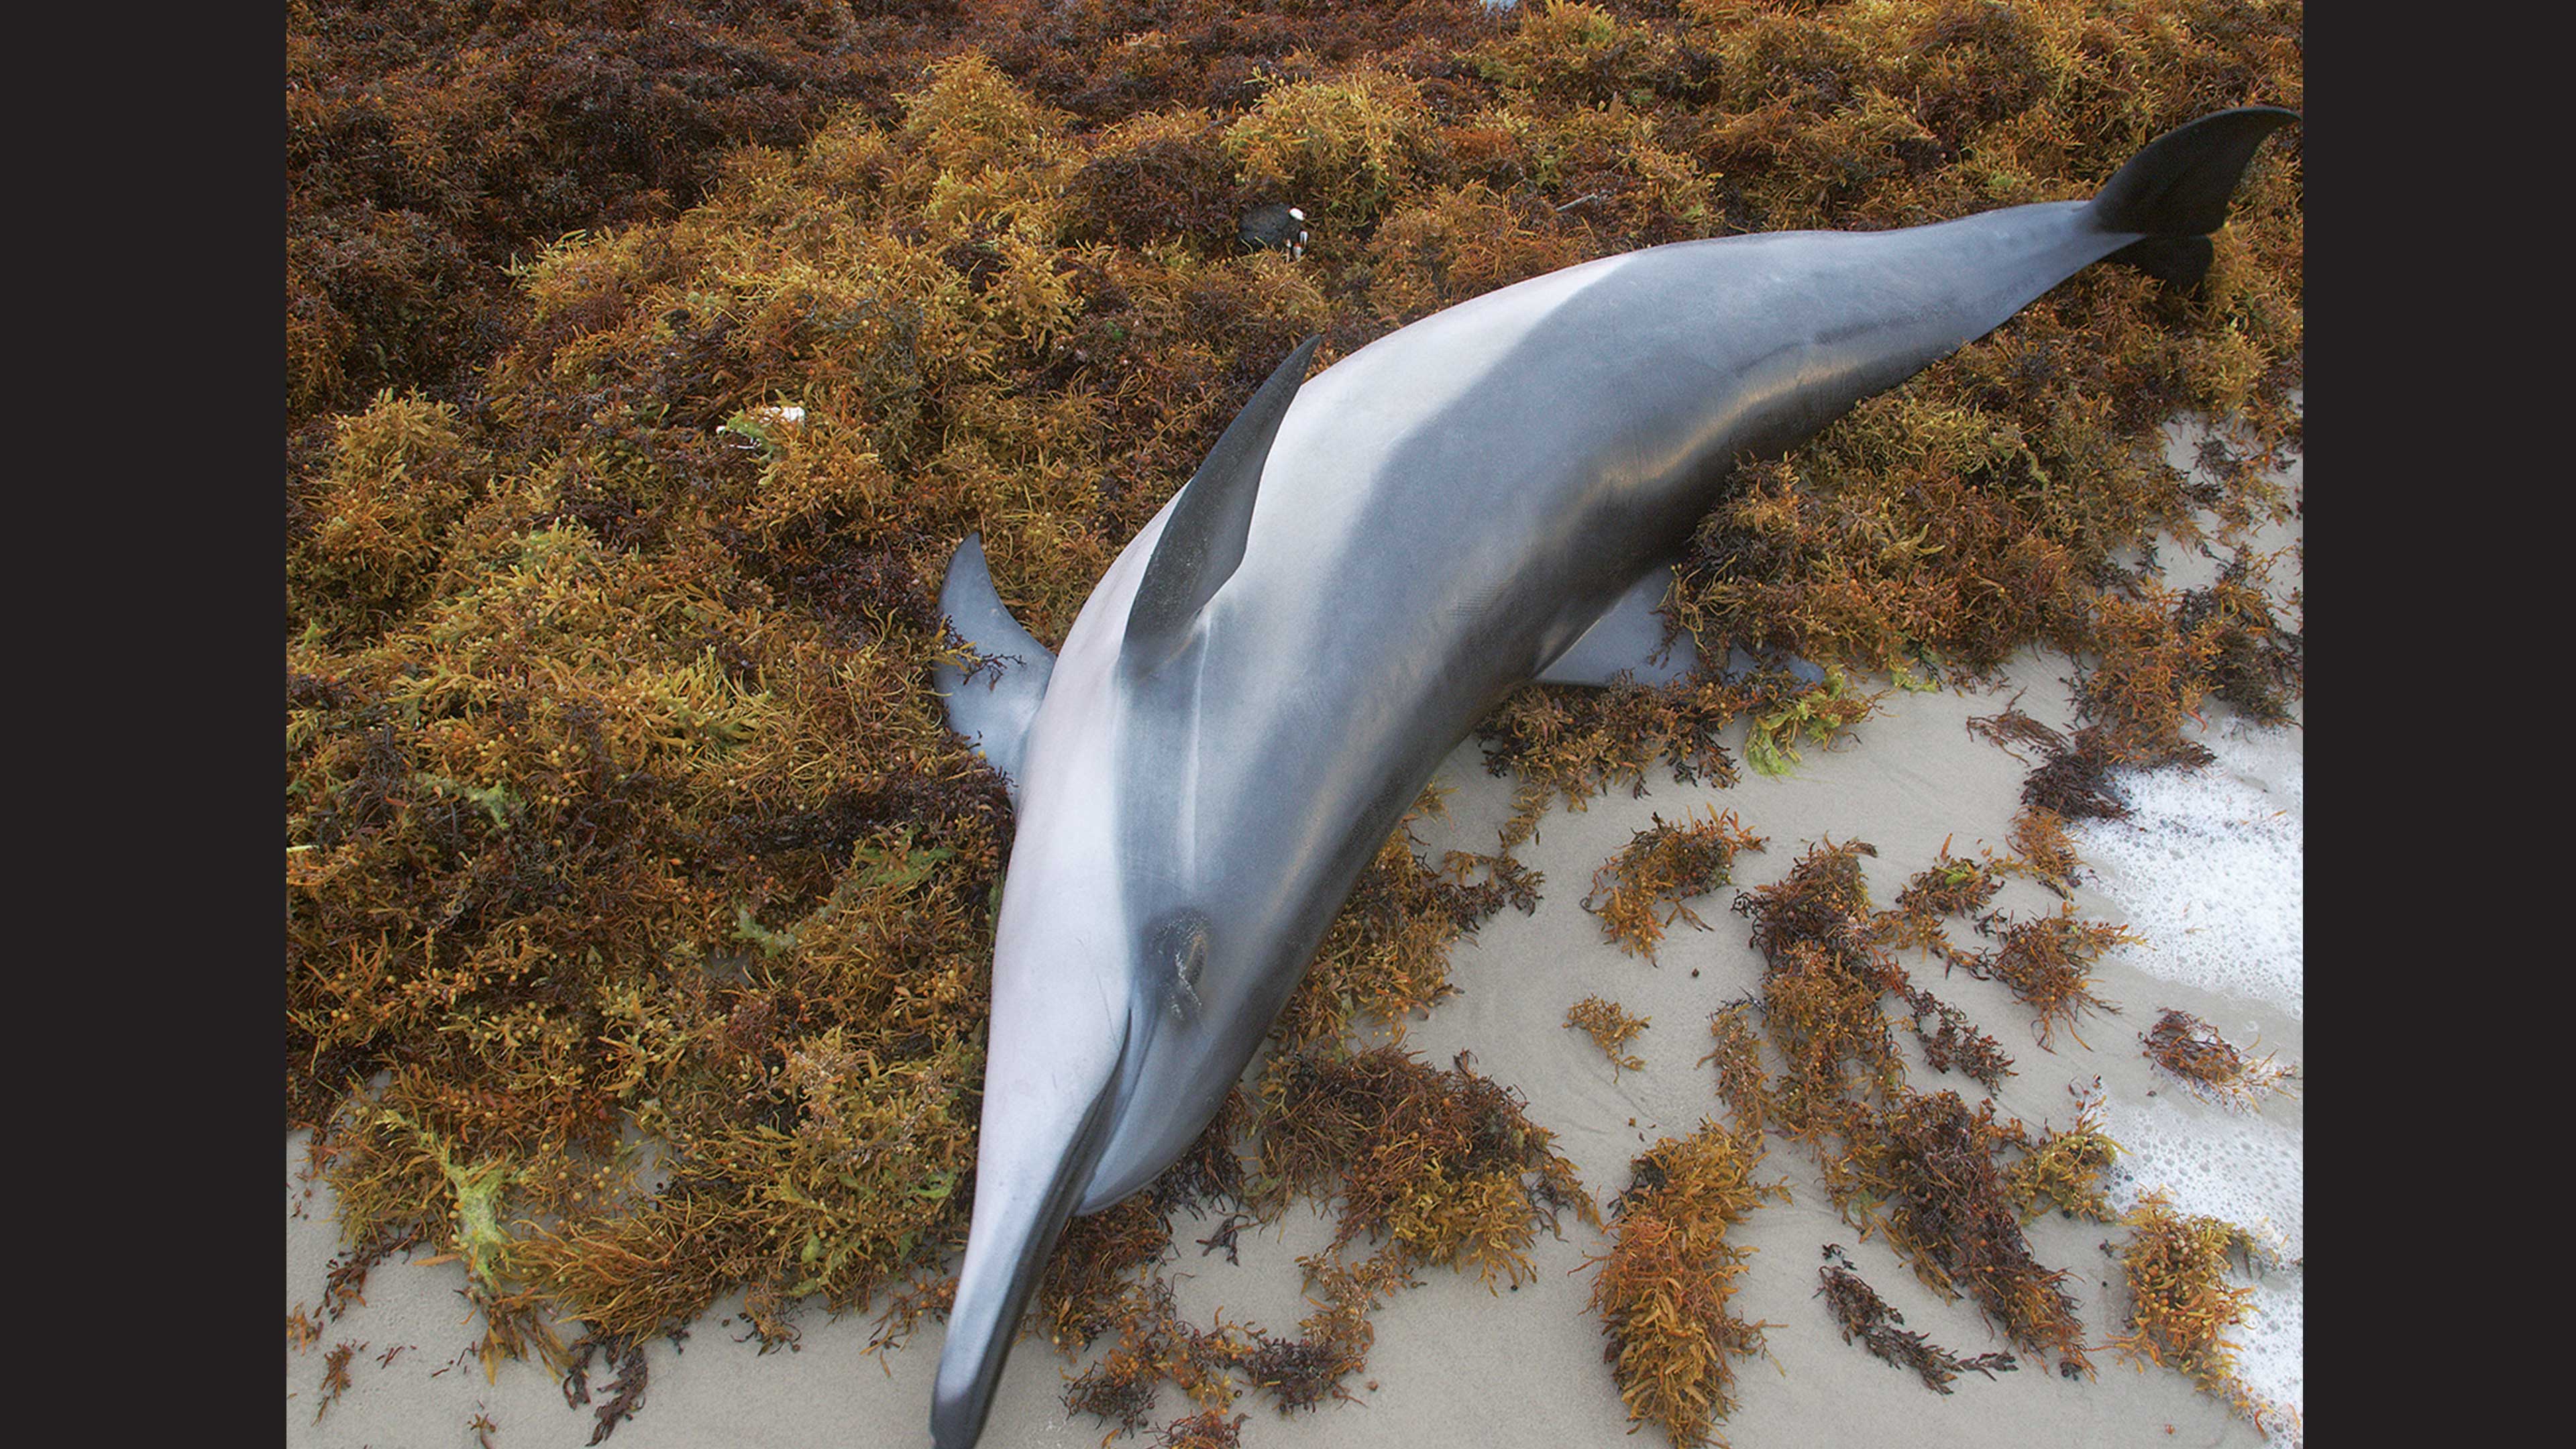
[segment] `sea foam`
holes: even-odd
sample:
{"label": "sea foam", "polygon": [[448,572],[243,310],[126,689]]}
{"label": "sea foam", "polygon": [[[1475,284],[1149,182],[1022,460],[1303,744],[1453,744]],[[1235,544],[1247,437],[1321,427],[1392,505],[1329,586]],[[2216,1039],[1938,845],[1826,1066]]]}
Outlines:
{"label": "sea foam", "polygon": [[[2256,1118],[2178,1108],[2158,1102],[2105,1102],[2104,1128],[2125,1154],[2105,1185],[2112,1204],[2125,1213],[2149,1190],[2161,1190],[2180,1214],[2219,1219],[2245,1229],[2262,1251],[2251,1276],[2230,1275],[2253,1289],[2249,1317],[2225,1335],[2235,1349],[2235,1378],[2247,1393],[2276,1415],[2286,1409],[2292,1424],[2304,1401],[2303,1290],[2304,1232],[2302,1134]],[[2295,1443],[2300,1436],[2275,1432],[2276,1442]]]}
{"label": "sea foam", "polygon": [[[2081,822],[2069,831],[2098,888],[2118,904],[2141,944],[2119,953],[2121,963],[2148,976],[2226,994],[2299,1020],[2303,1015],[2303,774],[2300,736],[2277,730],[2205,739],[2215,759],[2203,768],[2123,773],[2114,783],[2131,810],[2125,819]],[[2231,1330],[2238,1382],[2247,1394],[2288,1418],[2274,1425],[2276,1440],[2296,1443],[2295,1418],[2303,1403],[2303,1134],[2255,1115],[2209,1110],[2174,1098],[2105,1101],[2104,1128],[2125,1152],[2108,1185],[2113,1204],[2126,1211],[2148,1190],[2161,1190],[2179,1213],[2220,1219],[2246,1229],[2270,1261],[2254,1265],[2249,1318]],[[2216,1023],[2242,1047],[2261,1034],[2259,1020]]]}
{"label": "sea foam", "polygon": [[2126,819],[2077,822],[2068,833],[2101,890],[2119,903],[2143,945],[2123,951],[2119,959],[2147,975],[2275,1005],[2294,1019],[2303,1019],[2303,768],[2298,735],[2284,730],[2205,740],[2216,758],[2206,767],[2122,773],[2115,782],[2131,809]]}
{"label": "sea foam", "polygon": [[2279,1263],[2293,1264],[2304,1258],[2303,1135],[2260,1118],[2164,1105],[2160,1100],[2140,1105],[2112,1099],[2104,1104],[2104,1129],[2125,1153],[2109,1187],[2115,1206],[2134,1207],[2140,1192],[2163,1189],[2177,1212],[2220,1219],[2247,1229]]}

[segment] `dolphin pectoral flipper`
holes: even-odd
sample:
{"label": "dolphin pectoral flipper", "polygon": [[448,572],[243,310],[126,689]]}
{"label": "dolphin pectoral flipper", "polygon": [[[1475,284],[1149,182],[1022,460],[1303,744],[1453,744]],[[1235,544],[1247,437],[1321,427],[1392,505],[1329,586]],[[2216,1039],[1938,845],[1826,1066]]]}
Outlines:
{"label": "dolphin pectoral flipper", "polygon": [[1272,444],[1321,339],[1319,334],[1307,337],[1285,358],[1221,435],[1204,462],[1179,493],[1138,586],[1128,615],[1121,660],[1131,678],[1150,674],[1178,649],[1199,611],[1240,565],[1263,471]]}
{"label": "dolphin pectoral flipper", "polygon": [[1673,568],[1667,564],[1650,568],[1606,610],[1594,624],[1535,678],[1541,683],[1604,686],[1623,672],[1639,684],[1660,685],[1692,673],[1699,661],[1691,635],[1677,632],[1667,646],[1665,622],[1657,611],[1673,580]]}
{"label": "dolphin pectoral flipper", "polygon": [[979,534],[971,534],[954,552],[943,583],[940,604],[958,635],[999,673],[981,667],[970,673],[942,660],[934,665],[933,675],[950,727],[973,742],[988,761],[1008,778],[1016,802],[1025,734],[1045,694],[1056,658],[1013,618],[993,587]]}

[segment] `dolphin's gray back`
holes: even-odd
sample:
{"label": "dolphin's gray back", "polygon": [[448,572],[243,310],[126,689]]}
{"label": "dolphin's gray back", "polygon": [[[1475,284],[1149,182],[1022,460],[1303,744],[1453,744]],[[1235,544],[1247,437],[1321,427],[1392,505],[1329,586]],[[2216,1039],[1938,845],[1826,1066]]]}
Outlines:
{"label": "dolphin's gray back", "polygon": [[1330,661],[1355,696],[1376,694],[1371,669],[1450,685],[1456,697],[1414,701],[1433,715],[1471,714],[1549,662],[1526,651],[1560,649],[1652,561],[1671,556],[1742,458],[1783,454],[1850,408],[1993,328],[2066,275],[2133,239],[2083,227],[2081,203],[2015,208],[1951,223],[1884,233],[1779,233],[1659,247],[1545,278],[1525,326],[1495,326],[1520,307],[1519,287],[1478,299],[1386,340],[1416,349],[1441,347],[1448,333],[1517,333],[1499,356],[1462,344],[1456,391],[1369,459],[1336,457],[1330,438],[1342,398],[1401,398],[1423,363],[1366,348],[1306,384],[1265,474],[1245,560],[1221,597],[1227,614],[1271,648],[1217,652],[1244,677],[1282,666],[1276,647],[1294,638],[1311,660]]}
{"label": "dolphin's gray back", "polygon": [[[1230,957],[1221,938],[1185,1001],[1151,979],[1140,992],[1138,1032],[1162,1045],[1138,1054],[1127,1096],[1156,1110],[1124,1114],[1084,1197],[1087,1211],[1132,1191],[1189,1144],[1251,1056],[1353,881],[1445,754],[1508,692],[1538,674],[1642,574],[1675,556],[1741,459],[1785,453],[1849,409],[1993,328],[2066,276],[2137,238],[2087,226],[2081,202],[2015,208],[1934,226],[1879,233],[1777,233],[1661,247],[1572,268],[1459,305],[1358,351],[1303,385],[1268,456],[1241,563],[1207,606],[1204,638],[1151,687],[1163,696],[1127,741],[1136,791],[1123,812],[1145,828],[1130,857],[1166,874],[1141,888],[1186,906],[1226,937],[1270,943],[1269,960]],[[1244,829],[1245,801],[1275,802],[1257,830]]]}

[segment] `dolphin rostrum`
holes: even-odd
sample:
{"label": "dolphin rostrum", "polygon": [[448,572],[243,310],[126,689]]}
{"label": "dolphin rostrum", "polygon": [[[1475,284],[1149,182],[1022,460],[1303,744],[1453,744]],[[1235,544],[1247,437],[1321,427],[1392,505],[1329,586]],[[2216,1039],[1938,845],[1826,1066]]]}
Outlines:
{"label": "dolphin rostrum", "polygon": [[1851,408],[1986,333],[2084,265],[2115,257],[2181,286],[2199,281],[2245,163],[2290,111],[2253,106],[2211,114],[2157,138],[2088,201],[2018,206],[1891,232],[1778,232],[1666,245],[1573,266],[1471,299],[1387,335],[1304,380],[1319,338],[1298,345],[1225,431],[1200,469],[1111,564],[1053,658],[1000,605],[974,537],[953,557],[941,600],[961,637],[1001,673],[939,669],[950,722],[1010,778],[1018,820],[997,922],[987,1066],[969,1238],[936,1381],[931,1427],[940,1449],[967,1449],[979,1435],[1020,1317],[1068,1216],[1104,1208],[1143,1185],[1190,1146],[1246,1067],[1358,875],[1450,749],[1519,684],[1668,678],[1692,668],[1686,639],[1659,661],[1657,607],[1676,557],[1740,460],[1783,455]]}

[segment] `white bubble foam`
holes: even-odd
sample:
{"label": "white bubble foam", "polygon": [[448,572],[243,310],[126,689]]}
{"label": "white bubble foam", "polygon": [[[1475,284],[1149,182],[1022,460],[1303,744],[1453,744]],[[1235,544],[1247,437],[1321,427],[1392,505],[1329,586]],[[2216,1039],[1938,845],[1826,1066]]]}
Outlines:
{"label": "white bubble foam", "polygon": [[2133,1207],[2141,1191],[2162,1188],[2178,1212],[2215,1218],[2236,1224],[2274,1243],[2276,1257],[2288,1264],[2304,1258],[2303,1147],[2301,1135],[2262,1118],[2205,1112],[2191,1113],[2159,1101],[2139,1106],[2113,1099],[2104,1104],[2104,1128],[2124,1152],[2110,1189],[2115,1206]]}
{"label": "white bubble foam", "polygon": [[2300,1414],[2304,1401],[2303,1352],[2303,1273],[2271,1271],[2252,1284],[2251,1317],[2232,1332],[2230,1341],[2237,1345],[2237,1378],[2249,1395],[2264,1404]]}
{"label": "white bubble foam", "polygon": [[2296,1019],[2303,1018],[2303,758],[2295,733],[2279,730],[2205,740],[2217,758],[2203,769],[2124,772],[2116,780],[2132,811],[2127,819],[2076,822],[2068,833],[2101,890],[2120,904],[2143,945],[2124,949],[2117,959],[2150,976],[2272,1003]]}
{"label": "white bubble foam", "polygon": [[2303,1408],[2303,1276],[2304,1238],[2302,1134],[2257,1118],[2189,1111],[2158,1101],[2138,1104],[2114,1100],[2104,1103],[2104,1128],[2124,1152],[2105,1187],[2115,1208],[2132,1210],[2146,1190],[2162,1190],[2177,1213],[2220,1219],[2248,1230],[2273,1261],[2258,1265],[2259,1277],[2234,1276],[2253,1285],[2252,1315],[2228,1334],[2237,1351],[2237,1379],[2254,1398],[2295,1415]]}

